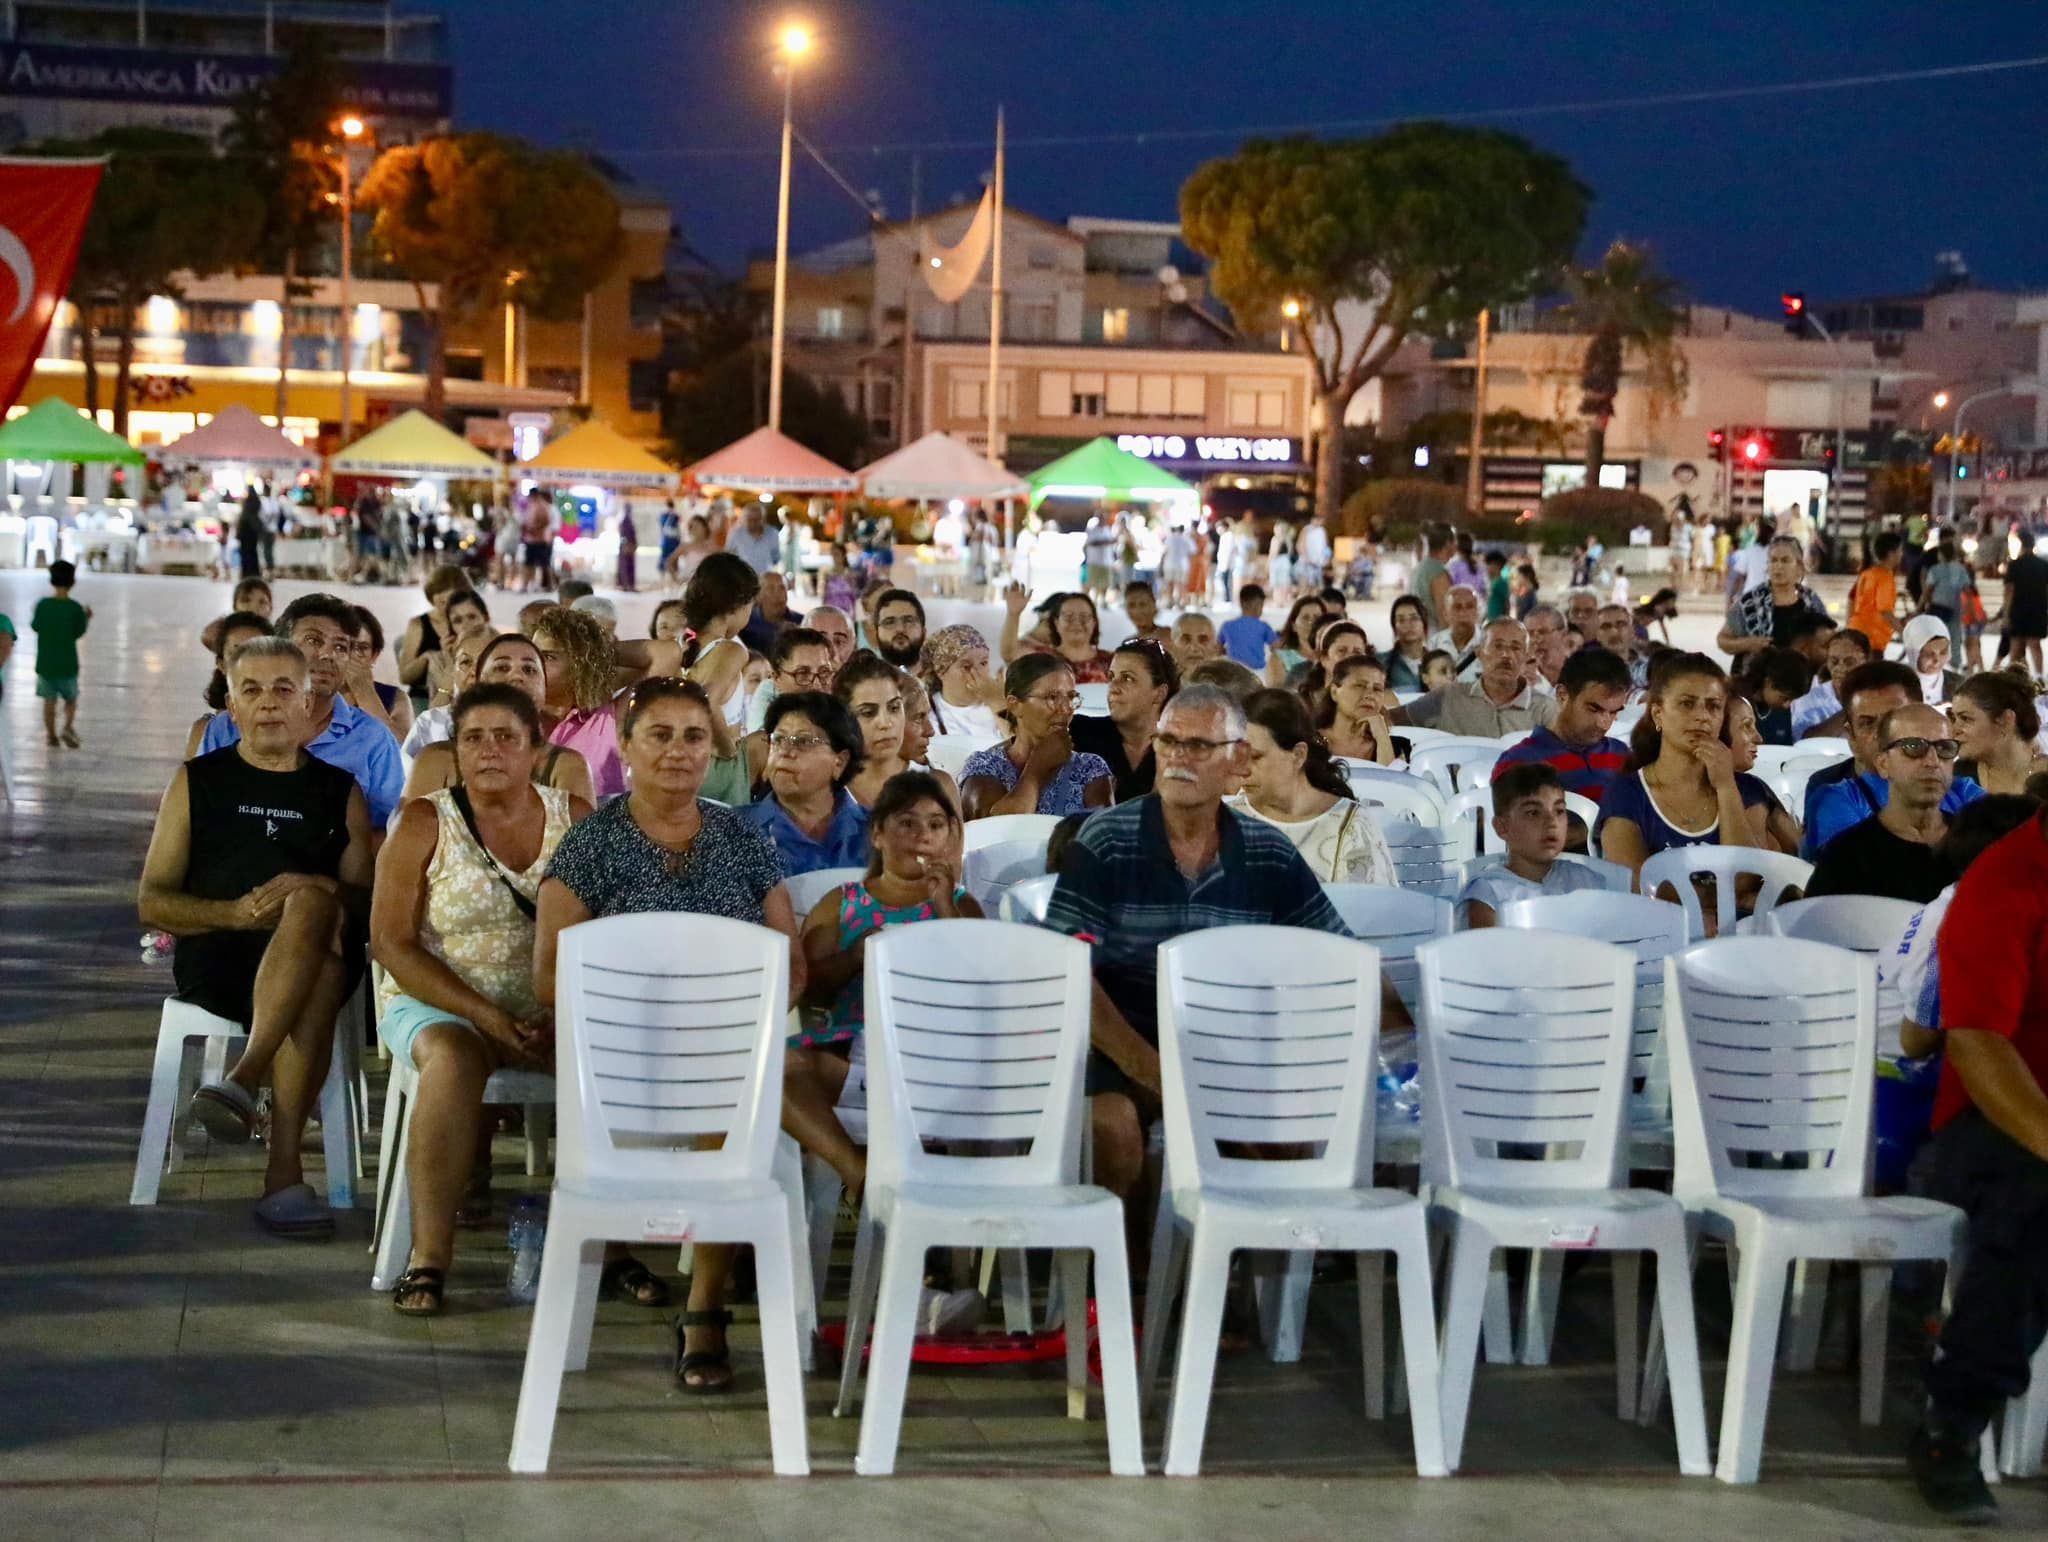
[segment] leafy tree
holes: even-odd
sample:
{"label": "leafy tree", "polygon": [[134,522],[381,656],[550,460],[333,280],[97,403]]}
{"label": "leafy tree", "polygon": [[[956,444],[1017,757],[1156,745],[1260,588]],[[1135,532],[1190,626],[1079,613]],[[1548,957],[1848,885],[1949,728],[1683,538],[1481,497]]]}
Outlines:
{"label": "leafy tree", "polygon": [[[450,322],[476,319],[509,302],[523,305],[544,320],[573,320],[585,296],[609,274],[623,247],[619,205],[608,184],[584,159],[570,152],[544,152],[512,137],[465,132],[389,149],[377,160],[358,191],[358,201],[376,214],[369,239],[414,284],[431,336],[426,407],[437,415],[445,404],[446,334]],[[427,285],[437,286],[437,304],[428,302]]]}
{"label": "leafy tree", "polygon": [[1619,239],[1610,246],[1596,265],[1575,269],[1567,276],[1568,312],[1575,326],[1589,336],[1580,376],[1582,397],[1580,411],[1586,422],[1585,462],[1587,487],[1598,487],[1606,439],[1630,351],[1644,359],[1652,417],[1658,415],[1683,397],[1687,379],[1686,361],[1676,340],[1682,318],[1677,281],[1657,270],[1646,247]]}
{"label": "leafy tree", "polygon": [[[673,456],[687,465],[753,431],[766,419],[764,402],[766,361],[750,343],[687,380],[670,398],[667,429]],[[782,432],[840,466],[858,465],[867,457],[868,437],[866,424],[838,395],[807,376],[785,368]]]}
{"label": "leafy tree", "polygon": [[1411,333],[1452,327],[1533,293],[1568,261],[1584,227],[1590,193],[1564,161],[1504,132],[1419,122],[1364,140],[1326,142],[1302,138],[1250,142],[1236,155],[1200,166],[1181,191],[1182,226],[1190,246],[1211,260],[1211,285],[1246,325],[1265,329],[1286,300],[1298,302],[1319,413],[1316,508],[1329,521],[1339,512],[1344,411],[1361,388],[1384,372]]}
{"label": "leafy tree", "polygon": [[[312,292],[301,276],[315,269],[338,213],[339,170],[329,148],[341,110],[340,78],[331,46],[315,34],[298,40],[279,72],[252,90],[238,105],[226,139],[231,152],[241,158],[263,197],[264,219],[248,262],[252,271],[280,276],[280,331],[275,413],[281,420],[287,411],[295,303]],[[343,317],[344,345],[349,321]]]}
{"label": "leafy tree", "polygon": [[98,379],[95,356],[98,328],[95,306],[109,309],[114,319],[117,356],[112,431],[126,435],[137,313],[154,294],[180,298],[179,277],[212,275],[241,265],[252,251],[263,220],[262,201],[243,164],[217,156],[206,139],[151,127],[110,128],[86,142],[40,146],[49,155],[109,157],[83,236],[69,295],[80,311],[88,411],[98,411]]}

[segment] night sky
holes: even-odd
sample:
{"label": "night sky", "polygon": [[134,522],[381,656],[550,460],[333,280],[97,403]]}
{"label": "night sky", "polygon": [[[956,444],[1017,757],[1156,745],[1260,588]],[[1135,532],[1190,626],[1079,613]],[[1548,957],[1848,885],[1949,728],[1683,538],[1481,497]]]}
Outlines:
{"label": "night sky", "polygon": [[[860,190],[878,189],[891,218],[909,212],[913,145],[988,144],[997,102],[1008,107],[1010,203],[1059,221],[1073,213],[1171,220],[1181,180],[1202,160],[1234,150],[1247,129],[1476,113],[1565,157],[1596,193],[1587,250],[1619,235],[1649,239],[1695,299],[1773,313],[1782,287],[1822,297],[1920,289],[1939,250],[1959,249],[1980,281],[2004,288],[2048,288],[2048,66],[1750,100],[1545,113],[1526,108],[2048,56],[2048,5],[2036,0],[1725,0],[1717,5],[1633,0],[1442,0],[1400,5],[1344,0],[1119,0],[794,0],[790,6],[711,0],[440,0],[453,29],[458,122],[601,151],[671,198],[688,242],[726,270],[772,247],[780,94],[769,50],[779,20],[801,16],[820,38],[798,85],[798,124]],[[814,166],[800,160],[792,208],[798,249],[857,232],[860,210]],[[993,153],[987,147],[923,152],[922,207],[976,192]],[[1074,135],[1100,142],[1032,144]]]}

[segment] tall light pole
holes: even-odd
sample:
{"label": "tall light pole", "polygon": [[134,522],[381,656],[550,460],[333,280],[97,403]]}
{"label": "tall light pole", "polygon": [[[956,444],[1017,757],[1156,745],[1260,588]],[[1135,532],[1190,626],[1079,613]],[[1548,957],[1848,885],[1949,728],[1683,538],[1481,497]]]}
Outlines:
{"label": "tall light pole", "polygon": [[1467,509],[1474,517],[1484,512],[1483,445],[1483,423],[1485,411],[1490,323],[1490,309],[1482,309],[1478,317],[1473,403],[1467,478]]}
{"label": "tall light pole", "polygon": [[339,398],[340,440],[345,445],[348,441],[352,419],[352,396],[351,383],[353,340],[352,267],[353,182],[353,157],[355,145],[367,131],[364,121],[355,115],[344,116],[338,126],[342,138],[341,163],[341,254],[339,289],[340,309],[340,375]]}
{"label": "tall light pole", "polygon": [[2008,394],[2039,395],[2048,389],[2048,381],[2015,381],[1972,394],[1957,402],[1952,425],[1950,464],[1946,481],[1946,498],[1941,524],[1952,524],[1955,511],[1956,487],[1962,452],[1961,434],[1964,415],[1969,407],[1981,401]]}
{"label": "tall light pole", "polygon": [[812,39],[807,28],[793,23],[782,30],[779,41],[785,89],[781,139],[776,255],[771,332],[771,356],[769,390],[769,428],[780,431],[786,308],[789,208],[792,167],[793,89],[797,61],[809,51]]}

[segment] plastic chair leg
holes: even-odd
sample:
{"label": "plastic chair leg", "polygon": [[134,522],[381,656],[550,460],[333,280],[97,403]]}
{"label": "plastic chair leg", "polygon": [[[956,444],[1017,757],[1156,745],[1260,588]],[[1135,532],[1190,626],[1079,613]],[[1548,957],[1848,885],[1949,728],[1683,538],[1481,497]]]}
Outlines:
{"label": "plastic chair leg", "polygon": [[[1093,1250],[1096,1282],[1098,1358],[1101,1366],[1110,1470],[1113,1476],[1136,1477],[1144,1475],[1143,1434],[1138,1394],[1130,1277],[1121,1227],[1114,1223]],[[1076,1311],[1069,1341],[1083,1333],[1085,1312]]]}
{"label": "plastic chair leg", "polygon": [[543,1246],[541,1273],[523,1372],[508,1466],[513,1472],[536,1473],[547,1471],[577,1292],[577,1277],[587,1263],[600,1267],[604,1241],[572,1235],[566,1216],[554,1217]]}
{"label": "plastic chair leg", "polygon": [[[1745,1259],[1738,1282],[1736,1306],[1731,1336],[1716,1476],[1726,1483],[1754,1483],[1758,1475],[1779,1326],[1782,1317],[1787,1261],[1755,1247]],[[1667,1362],[1676,1351],[1666,1342]]]}
{"label": "plastic chair leg", "polygon": [[[1067,1381],[1067,1419],[1086,1422],[1088,1406],[1088,1335],[1085,1311],[1072,1314],[1071,1330],[1065,1334]],[[1087,1298],[1089,1255],[1085,1249],[1062,1249],[1054,1255],[1054,1265],[1062,1284],[1064,1298],[1071,1302],[1085,1302]]]}
{"label": "plastic chair leg", "polygon": [[[1448,1286],[1442,1329],[1440,1392],[1444,1438],[1446,1471],[1455,1472],[1460,1465],[1483,1318],[1487,1312],[1494,1279],[1499,1278],[1493,1266],[1494,1249],[1489,1238],[1461,1222],[1456,1224],[1450,1243]],[[1409,1392],[1412,1400],[1423,1395],[1411,1374]]]}
{"label": "plastic chair leg", "polygon": [[1426,1240],[1419,1234],[1394,1250],[1400,1327],[1403,1348],[1404,1384],[1412,1389],[1410,1419],[1418,1477],[1448,1476],[1438,1378],[1438,1351],[1433,1296]]}
{"label": "plastic chair leg", "polygon": [[412,1088],[411,1070],[395,1063],[386,1085],[375,1182],[373,1232],[368,1251],[375,1255],[388,1221],[398,1135]]}
{"label": "plastic chair leg", "polygon": [[529,1177],[541,1176],[549,1167],[550,1145],[554,1114],[552,1104],[529,1104],[525,1106],[523,1122],[526,1138],[526,1172]]}
{"label": "plastic chair leg", "polygon": [[1612,1299],[1616,1339],[1617,1414],[1620,1419],[1632,1421],[1636,1416],[1641,1368],[1639,1305],[1641,1256],[1633,1252],[1618,1252],[1611,1255]]}
{"label": "plastic chair leg", "polygon": [[183,1037],[160,1030],[152,1067],[149,1092],[131,1188],[130,1205],[155,1205],[167,1163],[177,1106],[184,1045]]}
{"label": "plastic chair leg", "polygon": [[391,1159],[391,1168],[384,1188],[386,1196],[383,1221],[378,1233],[371,1284],[372,1290],[385,1291],[393,1289],[403,1272],[410,1253],[410,1188],[408,1171],[410,1126],[415,1100],[408,1095],[398,1113],[398,1126]]}
{"label": "plastic chair leg", "polygon": [[833,1410],[834,1417],[843,1417],[850,1409],[861,1380],[863,1360],[871,1326],[879,1282],[878,1251],[883,1243],[881,1228],[871,1209],[864,1209],[857,1227],[853,1269],[849,1293],[839,1392]]}
{"label": "plastic chair leg", "polygon": [[[892,1228],[883,1248],[860,1433],[854,1469],[864,1477],[893,1474],[914,1343],[925,1247],[923,1238],[903,1231],[900,1225]],[[858,1352],[849,1344],[849,1354]]]}
{"label": "plastic chair leg", "polygon": [[817,1323],[819,1294],[813,1274],[807,1196],[802,1153],[791,1138],[785,1135],[778,1138],[773,1174],[784,1196],[784,1211],[791,1241],[796,1295],[794,1309],[804,1372],[812,1370]]}
{"label": "plastic chair leg", "polygon": [[[1711,1471],[1700,1364],[1689,1268],[1689,1245],[1681,1233],[1655,1250],[1658,1258],[1658,1316],[1663,1328],[1679,1464],[1682,1475],[1704,1477]],[[1768,1351],[1763,1358],[1766,1378],[1771,1367]],[[1731,1379],[1734,1374],[1734,1360],[1731,1354]]]}
{"label": "plastic chair leg", "polygon": [[1546,1367],[1549,1363],[1565,1261],[1562,1251],[1532,1250],[1526,1284],[1520,1364]]}
{"label": "plastic chair leg", "polygon": [[346,1037],[348,1014],[344,1012],[335,1029],[330,1066],[319,1097],[327,1195],[332,1210],[351,1210],[355,1202],[355,1184],[361,1161],[356,1112],[353,1106],[354,1059]]}
{"label": "plastic chair leg", "polygon": [[575,1293],[569,1321],[569,1334],[566,1342],[564,1365],[568,1372],[581,1372],[586,1370],[594,1327],[603,1267],[603,1248],[583,1250],[575,1277]]}
{"label": "plastic chair leg", "polygon": [[1889,1263],[1864,1263],[1859,1268],[1861,1318],[1859,1326],[1859,1418],[1864,1425],[1874,1427],[1881,1424],[1892,1268]]}
{"label": "plastic chair leg", "polygon": [[[1033,1328],[1027,1255],[1024,1249],[1003,1249],[995,1251],[995,1263],[999,1276],[1005,1328],[1008,1333],[1028,1334]],[[1079,1315],[1085,1328],[1085,1311]]]}
{"label": "plastic chair leg", "polygon": [[838,1173],[827,1163],[806,1154],[802,1161],[812,1283],[816,1292],[815,1317],[821,1317],[835,1231],[837,1212],[843,1189]]}
{"label": "plastic chair leg", "polygon": [[754,1241],[754,1249],[773,1470],[779,1476],[806,1476],[809,1472],[803,1357],[810,1335],[801,1332],[800,1313],[809,1309],[807,1283],[798,1276],[808,1258],[798,1205],[797,1220]]}
{"label": "plastic chair leg", "polygon": [[1822,1332],[1831,1261],[1801,1258],[1794,1262],[1792,1273],[1790,1320],[1784,1351],[1784,1366],[1789,1371],[1809,1372],[1815,1369]]}
{"label": "plastic chair leg", "polygon": [[1386,1408],[1385,1291],[1385,1254],[1375,1251],[1355,1253],[1362,1362],[1364,1413],[1369,1420],[1384,1419]]}
{"label": "plastic chair leg", "polygon": [[1141,1409],[1149,1412],[1154,1403],[1168,1329],[1188,1263],[1187,1232],[1174,1221],[1167,1196],[1162,1194],[1159,1222],[1155,1226],[1148,1272],[1148,1290],[1141,1345],[1142,1358],[1140,1380]]}
{"label": "plastic chair leg", "polygon": [[2020,1397],[2008,1401],[2003,1420],[2003,1442],[1997,1466],[2007,1475],[2028,1478],[2040,1476],[2044,1459],[2044,1447],[2048,1447],[2048,1340],[2031,1358],[2029,1390]]}
{"label": "plastic chair leg", "polygon": [[1483,1319],[1483,1336],[1486,1361],[1493,1364],[1514,1364],[1516,1359],[1511,1314],[1511,1287],[1505,1251],[1496,1250],[1489,1265]]}
{"label": "plastic chair leg", "polygon": [[1198,1477],[1228,1284],[1230,1249],[1211,1242],[1198,1224],[1190,1243],[1182,1325],[1168,1414],[1163,1470],[1167,1476]]}

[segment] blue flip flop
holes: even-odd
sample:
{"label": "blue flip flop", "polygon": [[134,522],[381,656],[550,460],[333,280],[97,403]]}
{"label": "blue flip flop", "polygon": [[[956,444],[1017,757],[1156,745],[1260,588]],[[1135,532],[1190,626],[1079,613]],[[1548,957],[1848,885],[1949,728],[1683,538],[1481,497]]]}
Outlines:
{"label": "blue flip flop", "polygon": [[245,1144],[251,1139],[256,1121],[256,1102],[252,1095],[229,1077],[220,1081],[205,1084],[197,1089],[190,1100],[189,1113],[215,1140],[225,1144]]}
{"label": "blue flip flop", "polygon": [[309,1184],[301,1182],[287,1187],[265,1197],[256,1204],[254,1213],[258,1224],[273,1235],[286,1238],[312,1240],[332,1238],[335,1228],[334,1214]]}

